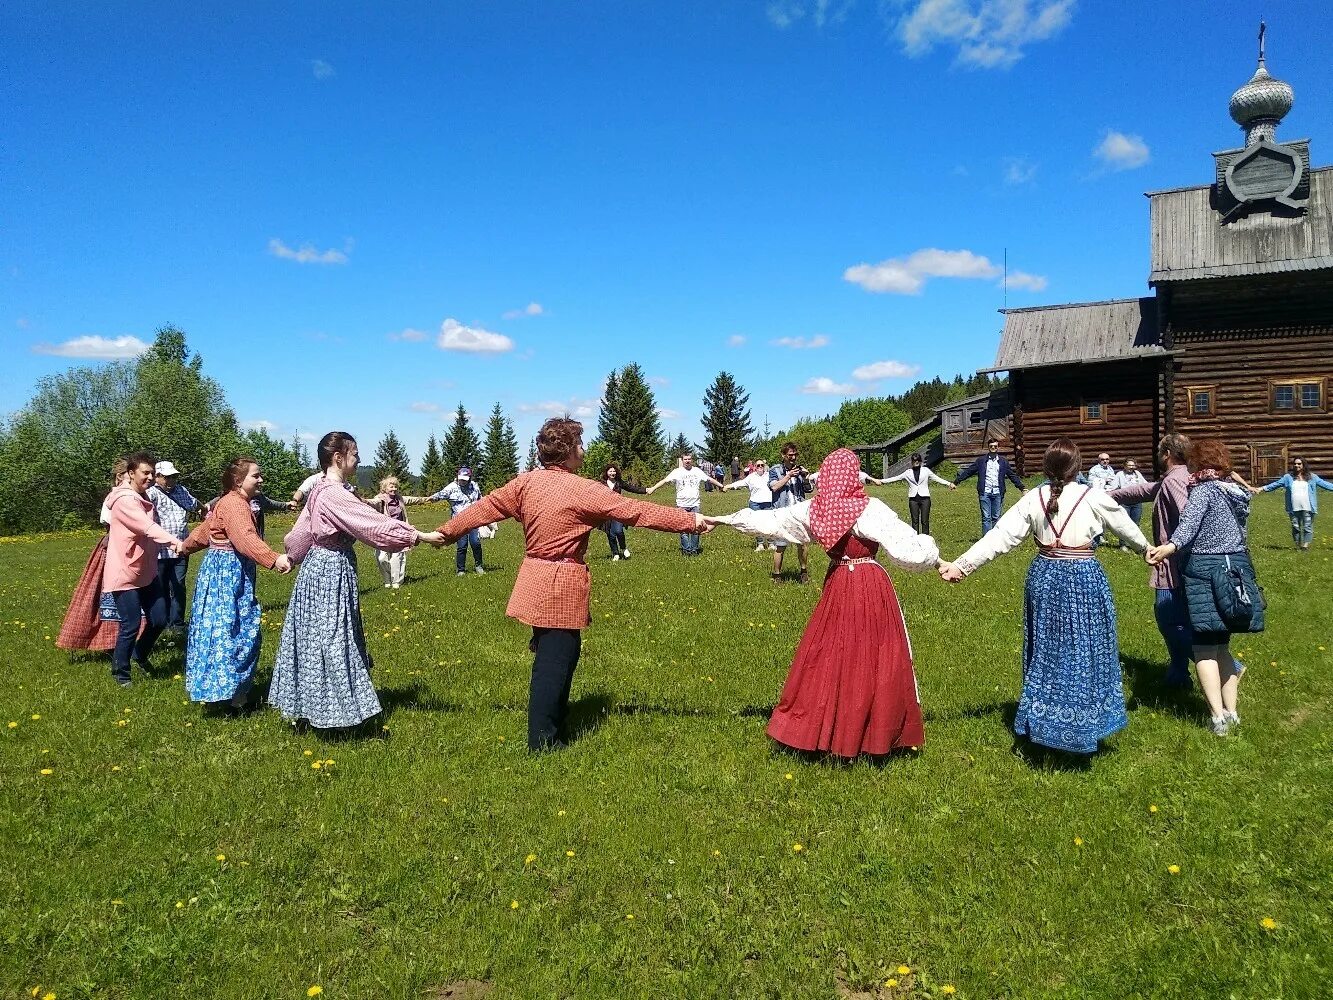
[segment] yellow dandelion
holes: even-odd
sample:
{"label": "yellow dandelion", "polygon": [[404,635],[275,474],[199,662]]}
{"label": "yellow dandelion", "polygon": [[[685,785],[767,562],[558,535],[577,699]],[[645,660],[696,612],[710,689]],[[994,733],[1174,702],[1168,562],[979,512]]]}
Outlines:
{"label": "yellow dandelion", "polygon": [[793,774],[789,772],[784,775],[785,780],[793,780]]}
{"label": "yellow dandelion", "polygon": [[901,965],[897,967],[896,972],[900,975],[908,975],[911,971],[910,967],[906,965]]}
{"label": "yellow dandelion", "polygon": [[529,853],[526,857],[524,861],[525,866],[528,866],[532,864],[537,861],[537,855]]}
{"label": "yellow dandelion", "polygon": [[566,856],[571,858],[575,856],[576,852],[572,850],[566,850]]}
{"label": "yellow dandelion", "polygon": [[306,996],[311,997],[315,997],[323,993],[322,987],[318,985],[313,985],[308,988]]}
{"label": "yellow dandelion", "polygon": [[44,994],[42,1000],[56,1000],[56,994],[53,992],[49,992]]}
{"label": "yellow dandelion", "polygon": [[184,901],[177,901],[175,904],[175,908],[179,910],[179,909],[183,909],[185,905]]}
{"label": "yellow dandelion", "polygon": [[116,723],[118,727],[126,727],[128,724],[128,720],[124,719],[119,719]]}
{"label": "yellow dandelion", "polygon": [[122,710],[124,714],[132,714],[133,710],[132,708],[127,707]]}
{"label": "yellow dandelion", "polygon": [[311,769],[318,770],[322,767],[322,763],[319,761],[315,761],[310,764]]}
{"label": "yellow dandelion", "polygon": [[631,921],[635,919],[634,913],[628,913],[625,918],[627,921]]}
{"label": "yellow dandelion", "polygon": [[1082,846],[1084,842],[1081,837],[1075,836],[1073,839],[1073,844],[1077,847]]}
{"label": "yellow dandelion", "polygon": [[43,768],[40,772],[41,775],[46,776],[53,774],[53,768]]}
{"label": "yellow dandelion", "polygon": [[303,751],[303,756],[308,757],[313,756],[313,751],[308,749]]}
{"label": "yellow dandelion", "polygon": [[510,906],[511,910],[515,910],[519,909],[520,905],[517,900],[512,900]]}
{"label": "yellow dandelion", "polygon": [[178,673],[173,675],[173,680],[180,680],[182,679],[182,675]]}
{"label": "yellow dandelion", "polygon": [[113,772],[118,772],[122,769],[117,765],[113,765],[111,768],[112,773]]}
{"label": "yellow dandelion", "polygon": [[896,978],[891,978],[885,981],[885,988],[893,989],[897,987],[899,983]]}
{"label": "yellow dandelion", "polygon": [[946,984],[941,987],[941,993],[945,995],[952,995],[957,992],[955,987],[951,984]]}
{"label": "yellow dandelion", "polygon": [[226,862],[226,854],[220,853],[215,856],[215,860],[219,862]]}
{"label": "yellow dandelion", "polygon": [[14,729],[18,727],[19,723],[16,721],[9,721],[7,725],[8,729]]}
{"label": "yellow dandelion", "polygon": [[1181,869],[1179,865],[1175,864],[1170,864],[1167,868],[1168,873],[1175,875],[1180,873]]}
{"label": "yellow dandelion", "polygon": [[1150,804],[1148,808],[1149,812],[1154,814],[1158,812],[1158,807],[1154,804]]}
{"label": "yellow dandelion", "polygon": [[1273,918],[1265,915],[1260,921],[1260,926],[1266,930],[1272,931],[1276,929],[1279,925],[1277,921]]}
{"label": "yellow dandelion", "polygon": [[324,762],[325,767],[332,766],[337,762],[333,759],[326,759]]}
{"label": "yellow dandelion", "polygon": [[719,857],[722,855],[721,854],[720,850],[715,850],[711,853],[713,857]]}
{"label": "yellow dandelion", "polygon": [[562,817],[566,815],[566,811],[562,809],[558,811],[557,815]]}
{"label": "yellow dandelion", "polygon": [[794,843],[791,850],[795,853],[798,853],[804,850],[803,844],[798,843]]}
{"label": "yellow dandelion", "polygon": [[41,714],[33,714],[30,716],[31,720],[36,721],[41,719]]}
{"label": "yellow dandelion", "polygon": [[1278,661],[1274,660],[1270,662],[1270,666],[1274,666],[1274,667],[1278,666]]}

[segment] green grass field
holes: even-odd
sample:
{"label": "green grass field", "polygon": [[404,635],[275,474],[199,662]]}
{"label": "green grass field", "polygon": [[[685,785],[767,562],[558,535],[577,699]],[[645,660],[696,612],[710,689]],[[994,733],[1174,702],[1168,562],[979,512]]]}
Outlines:
{"label": "green grass field", "polygon": [[[894,570],[914,644],[928,737],[922,753],[881,766],[809,763],[774,750],[763,731],[827,563],[812,555],[813,583],[775,586],[749,538],[718,528],[697,560],[678,556],[676,537],[631,529],[632,562],[607,563],[603,537],[592,538],[593,616],[574,690],[579,734],[568,751],[534,758],[525,750],[526,629],[502,616],[522,547],[512,523],[485,549],[491,575],[456,579],[452,550],[412,552],[403,591],[382,590],[372,553],[359,548],[364,617],[392,739],[365,743],[296,736],[270,709],[236,720],[206,718],[184,698],[182,649],[159,648],[155,675],[122,692],[111,683],[105,658],[71,659],[53,646],[66,602],[96,536],[86,533],[0,543],[0,996],[298,998],[320,986],[324,998],[471,997],[1318,997],[1333,993],[1333,678],[1332,540],[1321,520],[1312,553],[1292,551],[1279,497],[1257,499],[1251,539],[1269,602],[1269,632],[1234,642],[1250,669],[1241,687],[1242,729],[1222,740],[1207,732],[1201,698],[1168,694],[1143,562],[1119,551],[1100,554],[1116,592],[1131,725],[1085,768],[1019,758],[1007,727],[1019,694],[1022,584],[1031,550],[1013,554],[956,587]],[[934,523],[945,556],[958,556],[977,531],[975,492],[936,492]],[[268,629],[260,670],[266,683],[292,580],[260,573]],[[706,513],[738,506],[731,494],[706,497]],[[419,525],[436,524],[440,508],[412,509]],[[904,514],[901,489],[874,489]],[[291,520],[273,519],[269,541],[279,540]]]}

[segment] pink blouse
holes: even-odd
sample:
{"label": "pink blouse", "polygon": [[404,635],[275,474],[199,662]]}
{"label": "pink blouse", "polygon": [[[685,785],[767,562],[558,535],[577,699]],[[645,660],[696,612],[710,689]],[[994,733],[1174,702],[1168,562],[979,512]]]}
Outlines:
{"label": "pink blouse", "polygon": [[311,489],[306,504],[292,529],[284,538],[284,546],[287,554],[294,563],[303,560],[312,546],[340,549],[350,548],[356,540],[383,551],[399,551],[416,545],[417,530],[408,523],[388,517],[368,506],[339,484],[320,479]]}

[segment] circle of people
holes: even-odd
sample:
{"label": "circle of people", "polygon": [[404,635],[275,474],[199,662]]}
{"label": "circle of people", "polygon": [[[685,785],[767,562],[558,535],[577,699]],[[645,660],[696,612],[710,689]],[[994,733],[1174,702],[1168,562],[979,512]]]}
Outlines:
{"label": "circle of people", "polygon": [[[112,679],[129,687],[132,662],[144,669],[164,628],[184,629],[186,558],[205,550],[196,580],[186,646],[185,683],[190,699],[220,713],[244,712],[259,704],[254,679],[261,646],[261,609],[255,593],[258,566],[283,574],[300,566],[283,623],[267,701],[297,726],[372,734],[384,733],[361,616],[354,542],[376,549],[385,588],[402,586],[408,548],[456,544],[456,571],[463,577],[470,548],[476,573],[483,573],[481,539],[508,518],[522,525],[525,550],[505,613],[532,628],[528,744],[534,752],[566,746],[571,687],[589,614],[588,536],[604,530],[613,560],[630,559],[626,526],[678,533],[685,556],[701,553],[701,535],[722,524],[757,538],[756,551],[773,550],[773,582],[781,582],[784,552],[796,547],[799,581],[808,580],[806,546],[817,543],[829,553],[829,569],[766,730],[774,741],[791,749],[841,758],[880,757],[924,744],[922,713],[905,617],[879,553],[904,571],[936,570],[943,581],[958,583],[1031,537],[1037,546],[1025,582],[1022,690],[1013,726],[1016,736],[1042,747],[1086,756],[1127,725],[1114,599],[1095,550],[1109,531],[1150,563],[1155,617],[1168,654],[1167,683],[1188,687],[1191,659],[1217,735],[1239,726],[1238,689],[1243,667],[1229,652],[1230,635],[1263,629],[1263,603],[1245,541],[1252,488],[1233,472],[1224,443],[1169,434],[1160,443],[1161,479],[1151,483],[1130,463],[1118,474],[1104,452],[1085,478],[1075,442],[1057,438],[1042,458],[1045,482],[1003,510],[1006,482],[1025,487],[994,441],[950,483],[923,466],[920,454],[901,475],[877,480],[862,471],[856,453],[839,448],[814,473],[801,466],[797,444],[786,442],[772,468],[759,459],[729,484],[694,466],[691,454],[650,489],[625,481],[613,462],[598,480],[583,477],[582,425],[564,417],[546,421],[536,439],[540,467],[483,496],[468,469],[432,496],[405,496],[392,476],[369,502],[352,489],[360,459],[353,436],[331,431],[318,442],[319,472],[303,482],[289,504],[265,497],[260,465],[250,457],[235,457],[223,471],[220,496],[201,506],[180,484],[175,466],[138,452],[120,462],[101,514],[109,529],[95,547],[73,596],[57,643],[64,649],[110,650]],[[930,530],[930,480],[951,488],[975,477],[983,536],[955,560],[943,560]],[[1263,488],[1284,490],[1296,546],[1309,549],[1319,489],[1333,488],[1297,458],[1290,473]],[[720,518],[700,514],[700,488],[749,490],[748,507]],[[448,501],[452,517],[432,532],[408,524],[406,505]],[[898,481],[908,483],[911,526],[864,486]],[[263,540],[266,512],[301,510],[278,553]],[[670,484],[677,490],[675,508],[632,499]],[[1150,546],[1136,522],[1149,501],[1156,544]],[[202,506],[208,514],[187,534],[188,514]]]}

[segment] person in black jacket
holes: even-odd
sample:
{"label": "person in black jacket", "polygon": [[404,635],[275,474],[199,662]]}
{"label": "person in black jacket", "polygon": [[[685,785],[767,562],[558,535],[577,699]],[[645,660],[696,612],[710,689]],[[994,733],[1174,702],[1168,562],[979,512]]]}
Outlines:
{"label": "person in black jacket", "polygon": [[1005,457],[1000,456],[998,442],[992,438],[988,443],[988,452],[969,465],[959,470],[954,483],[960,483],[969,478],[976,476],[981,519],[981,529],[983,537],[995,524],[1002,514],[1006,489],[1006,480],[1013,483],[1020,491],[1026,486]]}
{"label": "person in black jacket", "polygon": [[[616,561],[630,558],[631,554],[627,546],[625,526],[622,522],[613,520],[603,525],[611,551],[611,560]],[[646,489],[632,482],[622,480],[620,467],[614,462],[606,466],[602,475],[602,480],[607,487],[617,493],[628,492],[642,495],[647,493]]]}

